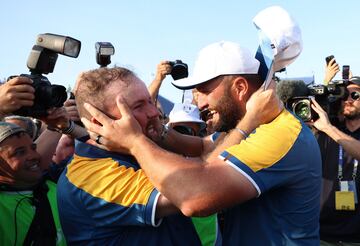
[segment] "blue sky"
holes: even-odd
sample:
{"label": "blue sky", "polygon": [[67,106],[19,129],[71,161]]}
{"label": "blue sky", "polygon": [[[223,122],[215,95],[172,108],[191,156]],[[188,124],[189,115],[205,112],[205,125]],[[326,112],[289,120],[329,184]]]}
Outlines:
{"label": "blue sky", "polygon": [[[52,83],[72,87],[79,72],[97,67],[94,44],[98,41],[110,41],[115,47],[115,54],[112,58],[112,64],[123,66],[133,69],[141,79],[148,84],[152,79],[159,61],[180,59],[188,63],[191,73],[198,51],[208,44],[222,40],[235,41],[255,52],[258,45],[257,33],[251,19],[261,10],[272,5],[279,5],[286,9],[298,22],[302,31],[304,49],[299,58],[287,68],[287,73],[283,77],[315,76],[316,83],[322,82],[326,55],[334,54],[339,65],[349,65],[354,75],[360,75],[359,53],[360,21],[358,14],[360,7],[360,1],[314,1],[307,0],[297,1],[293,0],[281,1],[169,1],[162,0],[144,1],[91,1],[75,0],[49,1],[27,1],[0,1],[1,18],[0,25],[1,34],[0,57],[0,79],[16,74],[29,73],[26,64],[28,56],[38,34],[47,32],[70,36],[80,40],[82,44],[81,53],[77,59],[59,56],[54,72],[47,76]],[[175,102],[181,102],[181,92],[171,85],[171,79],[169,75],[160,91],[163,96]]]}

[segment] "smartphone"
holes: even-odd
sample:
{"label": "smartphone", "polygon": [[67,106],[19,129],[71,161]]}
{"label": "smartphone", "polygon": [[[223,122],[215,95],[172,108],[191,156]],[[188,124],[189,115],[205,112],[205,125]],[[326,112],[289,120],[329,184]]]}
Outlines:
{"label": "smartphone", "polygon": [[349,79],[349,75],[350,67],[349,65],[343,65],[342,70],[342,79],[347,80]]}
{"label": "smartphone", "polygon": [[[328,56],[325,58],[326,62],[327,66],[328,65],[330,61],[334,58],[334,55],[329,55],[331,56]],[[335,62],[336,64],[336,61]]]}

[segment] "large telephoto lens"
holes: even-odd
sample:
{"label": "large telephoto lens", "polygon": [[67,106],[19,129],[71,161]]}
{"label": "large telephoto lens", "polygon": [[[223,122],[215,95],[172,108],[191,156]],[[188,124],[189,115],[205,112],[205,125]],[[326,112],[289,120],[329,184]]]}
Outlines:
{"label": "large telephoto lens", "polygon": [[304,121],[310,121],[312,116],[311,109],[311,104],[309,100],[310,99],[304,99],[299,101],[295,103],[294,102],[293,108],[293,112]]}

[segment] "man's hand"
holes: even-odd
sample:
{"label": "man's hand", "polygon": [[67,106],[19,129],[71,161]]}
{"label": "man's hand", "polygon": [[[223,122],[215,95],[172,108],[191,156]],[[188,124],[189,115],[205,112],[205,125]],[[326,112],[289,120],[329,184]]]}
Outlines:
{"label": "man's hand", "polygon": [[121,115],[121,118],[116,120],[111,119],[99,110],[91,105],[87,103],[84,104],[85,109],[93,116],[94,122],[92,122],[82,117],[81,120],[89,132],[92,139],[95,140],[97,136],[101,136],[100,144],[96,146],[101,147],[111,151],[131,153],[131,150],[136,143],[136,139],[143,136],[142,130],[139,124],[133,115],[125,101],[124,101],[119,97],[117,97],[116,102],[117,102],[117,106]]}
{"label": "man's hand", "polygon": [[275,87],[275,81],[271,81],[267,90],[263,90],[263,87],[262,87],[252,94],[246,105],[246,114],[240,122],[247,122],[252,130],[261,125],[262,124],[268,123],[278,116],[283,109],[284,108],[283,104],[276,94]]}
{"label": "man's hand", "polygon": [[62,108],[54,108],[50,109],[47,111],[48,115],[46,117],[42,117],[41,120],[45,122],[49,127],[58,129],[62,130],[68,128],[69,126],[69,118],[66,111],[64,107],[60,107]]}
{"label": "man's hand", "polygon": [[325,68],[325,72],[324,83],[327,85],[336,75],[340,70],[339,66],[336,62],[334,57],[328,64],[326,64]]}
{"label": "man's hand", "polygon": [[165,79],[166,75],[170,74],[172,69],[172,68],[168,61],[161,61],[157,66],[157,70],[155,80],[161,81]]}
{"label": "man's hand", "polygon": [[327,132],[332,125],[330,122],[327,114],[322,108],[316,101],[313,97],[311,106],[314,111],[318,114],[319,117],[320,118],[315,121],[310,123],[310,125],[314,126],[317,129],[324,132]]}
{"label": "man's hand", "polygon": [[34,102],[34,97],[35,99],[34,93],[35,91],[32,85],[32,80],[26,77],[14,77],[4,84],[0,86],[0,117],[11,113],[15,111],[24,106],[32,106]]}
{"label": "man's hand", "polygon": [[171,65],[170,65],[169,61],[161,61],[157,66],[157,70],[156,75],[154,79],[148,87],[148,90],[153,101],[155,102],[159,93],[160,88],[163,80],[165,79],[166,75],[170,74],[172,69]]}
{"label": "man's hand", "polygon": [[75,99],[69,99],[65,101],[64,104],[65,109],[70,120],[75,121],[80,121],[80,117],[77,109]]}

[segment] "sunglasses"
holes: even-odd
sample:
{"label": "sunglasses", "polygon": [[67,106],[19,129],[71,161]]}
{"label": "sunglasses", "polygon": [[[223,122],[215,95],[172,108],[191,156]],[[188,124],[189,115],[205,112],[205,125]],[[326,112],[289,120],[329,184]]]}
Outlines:
{"label": "sunglasses", "polygon": [[173,127],[174,130],[182,134],[186,135],[195,136],[197,135],[195,131],[195,130],[190,127],[181,125],[176,125],[178,126]]}
{"label": "sunglasses", "polygon": [[360,100],[360,92],[358,91],[354,91],[350,93],[350,97],[355,101]]}

